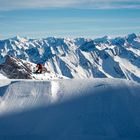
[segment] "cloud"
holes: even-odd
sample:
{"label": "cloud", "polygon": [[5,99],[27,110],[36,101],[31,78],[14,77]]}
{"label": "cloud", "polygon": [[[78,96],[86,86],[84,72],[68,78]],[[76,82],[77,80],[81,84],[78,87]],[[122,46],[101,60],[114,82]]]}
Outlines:
{"label": "cloud", "polygon": [[140,8],[140,0],[79,0],[50,0],[52,1],[44,0],[0,0],[0,10],[9,10],[22,9],[29,8],[27,9],[34,8],[67,8],[83,8],[100,9],[104,9],[121,8]]}

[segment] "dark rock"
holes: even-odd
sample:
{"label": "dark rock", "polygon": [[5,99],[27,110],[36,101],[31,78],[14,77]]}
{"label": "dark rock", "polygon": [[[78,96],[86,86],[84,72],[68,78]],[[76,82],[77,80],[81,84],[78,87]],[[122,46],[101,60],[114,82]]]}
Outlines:
{"label": "dark rock", "polygon": [[8,55],[6,57],[5,63],[4,63],[0,65],[0,69],[4,74],[5,75],[9,78],[12,79],[32,79],[32,75],[31,77],[32,71],[28,64],[23,62],[22,60],[12,57]]}

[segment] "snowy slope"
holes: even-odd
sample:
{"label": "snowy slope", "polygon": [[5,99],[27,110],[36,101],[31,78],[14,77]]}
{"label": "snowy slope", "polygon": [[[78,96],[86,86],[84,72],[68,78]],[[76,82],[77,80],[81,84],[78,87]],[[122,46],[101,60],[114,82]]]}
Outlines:
{"label": "snowy slope", "polygon": [[0,73],[0,79],[9,79],[7,77]]}
{"label": "snowy slope", "polygon": [[116,78],[120,78],[132,80],[140,82],[140,36],[134,34],[130,34],[125,37],[121,37],[111,38],[107,36],[102,38],[94,39],[78,38],[74,39],[66,38],[58,38],[52,37],[41,39],[27,39],[18,37],[12,38],[5,40],[0,40],[0,63],[4,63],[6,54],[34,63],[42,63],[50,71],[55,74],[62,75],[69,78],[96,78],[94,77],[103,78],[109,78],[113,77]]}
{"label": "snowy slope", "polygon": [[19,139],[30,140],[38,140],[42,139],[57,140],[112,140],[139,140],[140,138],[140,85],[136,83],[125,80],[113,79],[97,79],[93,80],[68,80],[46,81],[31,81],[23,80],[13,81],[5,80],[0,82],[0,140],[15,140]]}
{"label": "snowy slope", "polygon": [[43,72],[40,74],[36,74],[35,71],[37,70],[36,65],[36,64],[20,59],[14,58],[16,57],[12,57],[8,55],[6,57],[5,63],[1,64],[0,67],[0,79],[10,78],[11,79],[30,79],[41,80],[64,79],[68,79],[68,78],[56,73],[53,73],[49,71],[44,67],[43,68]]}

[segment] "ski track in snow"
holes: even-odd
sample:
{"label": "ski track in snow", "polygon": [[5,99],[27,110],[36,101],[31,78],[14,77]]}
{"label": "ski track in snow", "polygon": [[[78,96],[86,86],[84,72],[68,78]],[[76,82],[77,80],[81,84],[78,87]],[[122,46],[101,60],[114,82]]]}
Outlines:
{"label": "ski track in snow", "polygon": [[56,81],[51,81],[51,90],[52,98],[54,102],[57,100],[58,95],[57,95],[59,88],[59,83]]}

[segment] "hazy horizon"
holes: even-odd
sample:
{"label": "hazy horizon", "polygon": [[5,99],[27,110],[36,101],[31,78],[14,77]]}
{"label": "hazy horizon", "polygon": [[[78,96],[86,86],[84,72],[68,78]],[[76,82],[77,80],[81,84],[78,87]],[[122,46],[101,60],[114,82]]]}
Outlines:
{"label": "hazy horizon", "polygon": [[58,37],[68,37],[75,38],[79,37],[92,38],[96,38],[105,36],[105,35],[113,37],[120,36],[124,36],[128,34],[133,33],[140,34],[140,0],[87,0],[83,0],[80,2],[77,0],[65,0],[67,1],[61,0],[59,1],[53,0],[50,2],[43,0],[38,1],[34,0],[26,0],[22,2],[15,0],[9,1],[11,0],[0,0],[0,39],[4,39],[13,37],[17,35],[22,37],[35,38]]}

